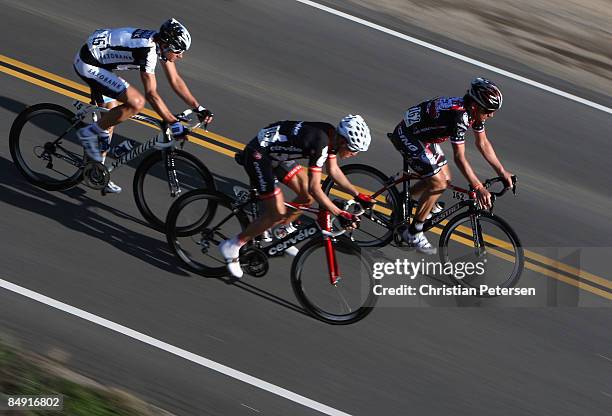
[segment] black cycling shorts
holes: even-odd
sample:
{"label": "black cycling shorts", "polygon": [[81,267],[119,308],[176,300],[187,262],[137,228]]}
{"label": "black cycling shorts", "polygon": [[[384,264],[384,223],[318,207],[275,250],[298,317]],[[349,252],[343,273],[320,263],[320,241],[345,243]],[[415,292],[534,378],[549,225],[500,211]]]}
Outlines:
{"label": "black cycling shorts", "polygon": [[302,167],[295,160],[285,161],[277,161],[270,158],[268,154],[260,149],[247,146],[244,151],[244,167],[250,179],[252,186],[257,189],[260,199],[264,199],[272,197],[281,190],[275,185],[280,181],[286,184],[297,174],[301,171]]}
{"label": "black cycling shorts", "polygon": [[400,123],[393,132],[390,138],[397,149],[408,157],[408,164],[416,173],[423,177],[429,177],[436,174],[448,163],[444,154],[439,144],[435,143],[422,142],[411,137],[403,132],[402,123]]}

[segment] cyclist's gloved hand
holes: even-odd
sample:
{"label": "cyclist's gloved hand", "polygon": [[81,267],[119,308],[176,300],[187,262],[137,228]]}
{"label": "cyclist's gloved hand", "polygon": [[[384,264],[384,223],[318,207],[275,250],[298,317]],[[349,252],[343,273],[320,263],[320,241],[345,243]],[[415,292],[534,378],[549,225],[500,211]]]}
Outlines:
{"label": "cyclist's gloved hand", "polygon": [[213,112],[206,108],[201,105],[197,107],[196,111],[199,121],[202,122],[206,125],[212,122],[214,116]]}
{"label": "cyclist's gloved hand", "polygon": [[346,211],[340,211],[340,212],[337,216],[341,226],[344,228],[358,228],[359,220],[360,222],[359,217],[356,216]]}
{"label": "cyclist's gloved hand", "polygon": [[181,122],[177,121],[169,125],[171,131],[172,137],[176,139],[184,139],[187,132],[184,126]]}
{"label": "cyclist's gloved hand", "polygon": [[355,198],[355,200],[361,204],[363,208],[368,208],[372,207],[375,203],[375,200],[369,196],[362,193],[359,193]]}

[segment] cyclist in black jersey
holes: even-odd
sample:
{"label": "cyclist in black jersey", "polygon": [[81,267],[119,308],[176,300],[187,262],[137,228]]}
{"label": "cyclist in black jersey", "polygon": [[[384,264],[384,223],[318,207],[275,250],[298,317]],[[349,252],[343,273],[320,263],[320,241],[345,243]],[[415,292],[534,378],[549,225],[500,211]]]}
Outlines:
{"label": "cyclist in black jersey", "polygon": [[[351,214],[338,208],[327,196],[321,188],[322,168],[326,166],[328,174],[332,176],[336,183],[347,192],[355,196],[356,200],[367,206],[374,203],[369,197],[358,192],[341,171],[336,158],[348,158],[368,149],[371,139],[369,128],[360,115],[348,115],[342,119],[337,127],[325,122],[281,121],[273,123],[259,131],[258,135],[248,143],[244,151],[244,166],[252,183],[257,189],[264,208],[262,215],[248,226],[246,230],[230,239],[224,241],[218,246],[228,265],[228,269],[234,277],[239,278],[243,275],[238,259],[240,247],[249,241],[277,224],[287,224],[299,215],[299,211],[288,213],[284,204],[284,197],[276,181],[283,182],[298,194],[294,202],[306,205],[316,201],[333,215],[338,217],[345,226],[355,225],[356,218]],[[306,159],[308,163],[308,175],[295,160]],[[298,250],[294,247],[284,251],[291,255],[296,255]],[[287,228],[287,232],[292,232],[292,228]]]}
{"label": "cyclist in black jersey", "polygon": [[411,189],[412,196],[420,197],[415,219],[403,235],[404,239],[422,253],[433,254],[437,251],[428,241],[422,231],[424,222],[432,212],[438,212],[442,209],[436,202],[450,182],[451,176],[445,156],[439,144],[449,139],[452,144],[455,162],[464,176],[476,191],[478,202],[482,207],[490,207],[490,194],[482,185],[468,161],[465,154],[465,134],[471,126],[474,133],[477,148],[498,175],[504,178],[507,186],[512,187],[511,173],[506,170],[499,160],[485,132],[485,123],[502,106],[502,93],[495,84],[485,78],[477,78],[472,81],[470,88],[463,97],[440,97],[423,102],[408,109],[390,137],[395,147],[409,157],[410,167],[424,178]]}
{"label": "cyclist in black jersey", "polygon": [[[212,113],[202,106],[192,94],[177,70],[176,63],[191,46],[191,37],[184,25],[172,18],[163,23],[158,31],[132,28],[102,29],[96,30],[88,39],[77,54],[74,61],[74,68],[78,75],[91,87],[92,101],[96,104],[110,109],[95,123],[78,130],[77,134],[88,156],[95,161],[103,162],[105,153],[110,144],[113,127],[141,111],[144,107],[146,99],[169,126],[174,137],[182,137],[185,133],[183,126],[171,112],[157,91],[155,68],[158,57],[172,88],[188,105],[197,110],[199,117],[206,123],[212,122]],[[115,74],[113,70],[132,70],[139,69],[145,92],[144,96],[126,81]],[[122,189],[110,181],[106,191],[117,193]]]}

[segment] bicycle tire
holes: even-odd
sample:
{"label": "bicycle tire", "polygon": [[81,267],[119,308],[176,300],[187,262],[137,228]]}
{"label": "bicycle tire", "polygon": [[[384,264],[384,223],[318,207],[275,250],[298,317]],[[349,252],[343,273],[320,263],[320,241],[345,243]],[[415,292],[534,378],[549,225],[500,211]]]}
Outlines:
{"label": "bicycle tire", "polygon": [[[497,238],[489,237],[484,238],[487,250],[492,252],[495,256],[503,259],[514,258],[514,265],[511,272],[507,277],[503,279],[503,283],[496,286],[504,288],[510,288],[515,286],[518,282],[524,268],[524,262],[525,260],[523,247],[516,233],[506,221],[499,217],[486,211],[483,211],[478,213],[478,231],[482,236],[482,229],[480,221],[488,222],[499,229],[502,234],[506,236],[512,247],[510,247],[501,240]],[[443,230],[440,237],[440,260],[444,263],[451,261],[448,254],[448,246],[451,239],[454,235],[458,239],[465,239],[469,240],[469,234],[458,229],[463,223],[471,221],[470,218],[473,214],[466,212],[452,218],[446,225]],[[456,278],[453,274],[452,279],[458,284],[467,287],[471,287],[468,280]],[[486,294],[478,297],[494,297]],[[488,238],[491,241],[487,243]]]}
{"label": "bicycle tire", "polygon": [[[203,232],[216,218],[219,208],[224,208],[229,211],[233,211],[231,216],[235,216],[239,223],[239,227],[242,231],[247,227],[249,220],[245,213],[239,210],[234,210],[232,205],[233,201],[228,197],[220,192],[203,189],[196,189],[188,192],[182,195],[171,205],[166,222],[166,239],[173,253],[192,271],[207,277],[219,277],[226,276],[228,272],[224,262],[215,267],[204,265],[199,260],[195,258],[195,253],[190,253],[188,248],[182,245],[178,238],[183,237],[192,237],[197,238],[196,235]],[[180,214],[187,209],[188,205],[204,201],[205,200],[214,206],[210,211],[208,216],[201,216],[199,224],[193,224],[187,229],[177,226]],[[202,253],[198,253],[198,258],[202,258]]]}
{"label": "bicycle tire", "polygon": [[[161,232],[165,232],[165,222],[168,209],[171,203],[164,209],[152,209],[152,201],[147,201],[145,194],[145,181],[147,175],[151,175],[151,170],[159,163],[164,163],[162,151],[156,151],[147,156],[138,167],[135,173],[133,181],[133,190],[136,206],[145,220],[155,229]],[[215,184],[213,176],[205,165],[195,156],[185,151],[177,149],[173,151],[173,156],[176,161],[181,161],[186,164],[199,175],[201,182],[193,189],[202,189],[215,190]],[[161,211],[157,213],[153,211]]]}
{"label": "bicycle tire", "polygon": [[[353,232],[351,237],[355,243],[362,247],[382,247],[388,245],[393,238],[394,228],[401,220],[401,205],[400,196],[395,186],[388,188],[386,195],[387,203],[377,203],[373,209],[367,209],[365,213],[361,216],[361,228]],[[375,180],[378,184],[376,189],[370,190],[375,192],[379,189],[385,187],[389,180],[387,176],[377,169],[367,165],[359,164],[350,164],[341,167],[342,171],[349,179],[353,185],[360,185],[354,181],[351,181],[350,176],[363,175],[367,176]],[[328,196],[334,184],[332,177],[328,176],[321,187]],[[374,235],[365,229],[377,229],[381,229]],[[387,216],[384,210],[391,211]],[[375,221],[386,223],[384,226]],[[383,234],[378,237],[378,232]],[[383,233],[384,228],[387,230]]]}
{"label": "bicycle tire", "polygon": [[[304,282],[302,270],[305,262],[314,251],[320,249],[325,250],[325,241],[321,238],[312,239],[303,246],[294,260],[291,269],[291,279],[292,287],[297,298],[301,305],[314,317],[326,323],[340,325],[352,324],[365,318],[374,308],[377,298],[373,293],[374,281],[371,272],[371,262],[368,256],[363,253],[360,247],[347,238],[340,237],[334,243],[334,247],[336,251],[341,251],[358,257],[366,268],[366,273],[368,280],[367,294],[364,300],[359,302],[359,307],[345,314],[332,313],[323,309],[307,294],[308,290],[304,286]],[[328,276],[321,276],[321,279],[328,279]],[[338,285],[342,285],[342,281],[338,281]],[[333,285],[329,284],[329,287],[336,288]]]}
{"label": "bicycle tire", "polygon": [[65,131],[75,130],[84,126],[85,124],[75,119],[75,114],[69,110],[59,105],[51,103],[41,103],[29,107],[22,111],[15,119],[11,127],[9,138],[9,146],[12,159],[18,169],[28,182],[43,189],[51,191],[60,191],[69,189],[75,186],[82,181],[82,167],[75,167],[76,171],[72,174],[61,180],[56,180],[49,177],[46,178],[35,172],[24,159],[21,147],[22,137],[21,137],[24,127],[35,117],[43,115],[48,115],[56,116],[64,120],[69,124],[74,124],[74,127]]}

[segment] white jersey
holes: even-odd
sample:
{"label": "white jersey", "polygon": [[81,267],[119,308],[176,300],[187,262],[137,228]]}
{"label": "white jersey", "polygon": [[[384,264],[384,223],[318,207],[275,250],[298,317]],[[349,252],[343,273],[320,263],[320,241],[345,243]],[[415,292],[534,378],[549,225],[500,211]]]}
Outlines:
{"label": "white jersey", "polygon": [[109,70],[125,70],[138,69],[143,72],[154,73],[158,57],[157,46],[153,38],[157,32],[152,30],[129,28],[119,28],[115,29],[98,29],[88,39],[80,54],[83,62]]}

